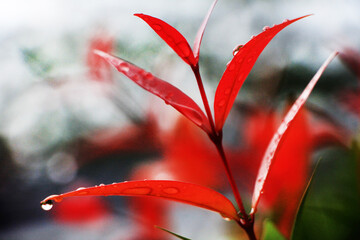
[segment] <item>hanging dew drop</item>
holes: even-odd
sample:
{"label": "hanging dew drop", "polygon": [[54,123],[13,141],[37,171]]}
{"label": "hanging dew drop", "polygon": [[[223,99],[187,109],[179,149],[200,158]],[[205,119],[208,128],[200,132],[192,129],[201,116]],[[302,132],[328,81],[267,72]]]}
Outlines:
{"label": "hanging dew drop", "polygon": [[46,202],[42,203],[41,204],[41,208],[46,211],[48,211],[52,209],[53,205],[53,201],[51,200],[47,200]]}
{"label": "hanging dew drop", "polygon": [[220,214],[222,218],[226,221],[231,221],[231,218],[228,217],[224,215]]}

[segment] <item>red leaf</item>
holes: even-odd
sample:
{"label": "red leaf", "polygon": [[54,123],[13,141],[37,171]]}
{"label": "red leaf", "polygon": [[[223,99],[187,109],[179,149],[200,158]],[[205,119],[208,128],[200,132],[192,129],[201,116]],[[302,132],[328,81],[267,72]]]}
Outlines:
{"label": "red leaf", "polygon": [[243,46],[239,48],[237,53],[228,65],[221,79],[216,91],[214,104],[215,122],[217,131],[221,130],[230,111],[237,95],[243,83],[247,77],[259,56],[263,50],[276,34],[289,25],[309,15],[308,15],[291,20],[286,20],[282,23],[278,25],[274,25],[273,27],[265,27],[263,32],[253,38]]}
{"label": "red leaf", "polygon": [[265,182],[268,176],[271,165],[275,156],[278,152],[279,147],[282,142],[284,136],[289,126],[293,121],[300,109],[306,101],[315,85],[328,65],[332,60],[338,53],[334,51],[321,67],[309,83],[288,112],[270,142],[265,153],[261,163],[255,183],[252,199],[252,207],[251,212],[255,213],[259,201],[264,187]]}
{"label": "red leaf", "polygon": [[105,82],[112,82],[111,71],[110,66],[100,57],[94,54],[95,49],[108,53],[112,52],[114,41],[113,37],[109,35],[104,32],[100,32],[91,39],[88,47],[86,59],[86,63],[89,69],[90,76],[95,80]]}
{"label": "red leaf", "polygon": [[180,90],[174,86],[158,78],[138,67],[132,64],[121,59],[100,51],[93,51],[97,54],[105,59],[119,71],[125,75],[141,87],[164,100],[166,104],[169,104],[198,126],[208,133],[210,132],[210,128],[208,119],[198,105],[189,97]]}
{"label": "red leaf", "polygon": [[50,207],[53,201],[58,202],[62,201],[64,198],[78,196],[107,196],[111,195],[128,196],[150,196],[185,203],[220,213],[224,217],[236,220],[238,220],[237,213],[232,203],[223,195],[209,188],[190,183],[174,181],[152,180],[146,180],[142,181],[133,181],[117,183],[106,185],[80,189],[59,195],[53,195],[46,198],[41,202],[42,208]]}
{"label": "red leaf", "polygon": [[182,34],[176,30],[176,29],[165,22],[157,18],[148,15],[142,14],[133,14],[136,16],[144,20],[162,39],[181,57],[185,62],[191,66],[195,66],[196,62],[190,46],[189,44]]}
{"label": "red leaf", "polygon": [[194,42],[193,53],[194,56],[195,58],[197,64],[199,60],[200,48],[201,43],[204,32],[209,18],[217,2],[217,0],[215,0],[211,6],[203,22],[198,31]]}

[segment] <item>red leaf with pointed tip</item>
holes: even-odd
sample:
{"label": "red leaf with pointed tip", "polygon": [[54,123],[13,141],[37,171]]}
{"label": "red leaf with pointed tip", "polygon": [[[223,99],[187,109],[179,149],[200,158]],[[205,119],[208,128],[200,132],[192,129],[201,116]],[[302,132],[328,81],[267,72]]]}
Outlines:
{"label": "red leaf with pointed tip", "polygon": [[216,91],[214,105],[215,122],[217,131],[221,130],[230,111],[237,95],[240,89],[255,63],[261,53],[274,36],[287,26],[309,15],[308,15],[291,20],[286,20],[282,23],[278,25],[274,25],[273,27],[265,27],[263,32],[253,38],[243,46],[239,48],[236,54],[228,65],[221,79]]}
{"label": "red leaf with pointed tip", "polygon": [[189,65],[192,66],[197,65],[191,48],[189,44],[183,35],[173,27],[165,22],[157,18],[148,15],[142,14],[133,14],[136,16],[144,20],[162,39]]}
{"label": "red leaf with pointed tip", "polygon": [[282,143],[283,137],[292,123],[297,114],[309,96],[312,90],[326,68],[333,59],[338,53],[334,51],[321,67],[309,83],[288,112],[270,142],[265,153],[261,163],[255,183],[252,199],[252,207],[251,212],[255,213],[259,201],[263,191],[264,185],[269,173],[270,168],[274,158],[278,151],[280,143]]}
{"label": "red leaf with pointed tip", "polygon": [[97,54],[102,57],[117,69],[117,70],[125,75],[141,87],[164,100],[165,102],[173,107],[198,126],[208,133],[210,132],[210,128],[208,119],[198,105],[188,96],[180,90],[174,86],[158,78],[138,67],[132,64],[121,59],[100,51],[93,51]]}
{"label": "red leaf with pointed tip", "polygon": [[203,208],[220,213],[224,217],[236,220],[238,220],[237,213],[232,203],[225,196],[214,190],[203,186],[189,183],[174,181],[152,180],[146,180],[142,181],[133,181],[117,183],[106,185],[80,189],[78,190],[58,195],[53,195],[46,198],[40,203],[43,205],[51,204],[52,201],[59,202],[68,197],[81,196],[107,196],[111,195],[126,196],[150,196],[179,202]]}
{"label": "red leaf with pointed tip", "polygon": [[211,6],[197,33],[194,43],[193,52],[195,58],[197,64],[199,60],[200,48],[200,47],[202,39],[207,23],[212,12],[217,2],[217,0],[215,0]]}

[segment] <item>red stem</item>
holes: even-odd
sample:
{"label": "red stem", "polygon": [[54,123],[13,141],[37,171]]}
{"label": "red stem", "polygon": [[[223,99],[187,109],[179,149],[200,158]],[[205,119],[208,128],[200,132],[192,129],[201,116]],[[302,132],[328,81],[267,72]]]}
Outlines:
{"label": "red stem", "polygon": [[211,112],[210,108],[206,94],[202,81],[199,69],[199,65],[197,64],[198,65],[194,66],[191,67],[193,71],[196,78],[197,82],[200,92],[201,96],[204,106],[211,128],[213,136],[214,137],[217,135],[216,132],[213,118]]}
{"label": "red stem", "polygon": [[234,195],[239,211],[240,215],[240,219],[237,223],[245,230],[250,240],[256,240],[256,236],[255,236],[253,227],[254,221],[253,216],[249,217],[246,212],[239,192],[235,181],[227,160],[224,150],[222,142],[222,131],[216,132],[214,122],[211,112],[210,108],[204,88],[201,77],[199,69],[199,65],[195,65],[197,66],[192,66],[192,69],[196,78],[197,82],[203,102],[204,106],[211,128],[212,132],[208,134],[210,139],[214,143],[221,158],[226,174]]}

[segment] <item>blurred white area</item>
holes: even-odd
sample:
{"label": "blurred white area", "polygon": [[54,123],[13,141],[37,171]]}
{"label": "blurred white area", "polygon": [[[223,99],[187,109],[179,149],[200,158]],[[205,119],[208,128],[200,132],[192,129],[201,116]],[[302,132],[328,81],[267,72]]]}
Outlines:
{"label": "blurred white area", "polygon": [[[96,89],[97,84],[86,79],[86,66],[85,57],[89,39],[98,29],[103,29],[113,36],[124,49],[114,48],[117,54],[153,72],[157,75],[173,83],[199,102],[200,98],[197,87],[190,70],[152,31],[146,24],[131,14],[141,12],[161,18],[179,29],[191,43],[202,20],[212,1],[192,1],[136,0],[130,1],[106,0],[102,1],[40,0],[27,1],[23,0],[0,1],[0,71],[2,76],[0,80],[0,121],[1,131],[20,155],[31,155],[35,152],[44,150],[56,144],[78,136],[89,130],[126,122],[126,116],[114,106],[104,93]],[[301,62],[317,68],[320,64],[334,48],[350,45],[356,47],[360,45],[360,2],[356,0],[334,1],[317,0],[297,1],[274,0],[270,1],[248,1],[220,0],[214,10],[205,33],[201,53],[212,57],[216,63],[223,63],[211,81],[220,78],[226,62],[230,59],[233,47],[247,41],[253,35],[259,33],[264,26],[282,22],[286,18],[293,18],[311,13],[315,15],[294,24],[280,33],[264,52],[259,62],[276,58],[268,63],[274,67],[280,67],[292,62]],[[138,103],[131,107],[141,115],[149,106],[154,111],[159,113],[168,111],[176,113],[165,106],[159,108],[149,104],[142,103],[144,96],[152,98],[131,83],[121,83],[130,95],[119,98],[128,99],[129,105],[134,101]],[[43,74],[31,61],[25,61],[24,54],[29,50],[42,65],[49,66],[49,70]],[[83,132],[74,132],[68,124],[75,119],[83,128]],[[207,85],[209,98],[213,100],[214,86]],[[154,46],[155,52],[146,53],[148,46]],[[128,44],[129,52],[122,53]],[[53,87],[54,82],[62,85],[58,87]],[[158,103],[163,104],[158,100],[150,100]],[[125,80],[115,76],[121,81]]]}
{"label": "blurred white area", "polygon": [[[212,1],[208,0],[196,1],[135,0],[131,1],[108,0],[100,1],[42,0],[24,1],[17,0],[0,2],[0,120],[1,132],[5,135],[11,146],[20,156],[35,155],[70,139],[81,136],[94,129],[125,124],[129,121],[125,113],[119,110],[111,100],[108,90],[104,90],[102,85],[88,80],[85,57],[90,37],[100,29],[106,31],[116,39],[115,53],[153,72],[160,77],[173,83],[200,103],[200,97],[190,69],[158,38],[146,24],[131,14],[138,12],[143,12],[160,18],[178,28],[191,43],[198,28]],[[286,18],[293,18],[311,13],[316,14],[290,26],[278,35],[265,51],[259,62],[266,61],[270,67],[279,68],[289,63],[298,62],[307,64],[316,70],[332,50],[346,46],[359,47],[360,43],[360,2],[356,0],[314,1],[304,1],[266,0],[250,1],[220,0],[214,10],[205,33],[201,53],[212,58],[214,63],[221,63],[211,80],[220,79],[226,63],[231,57],[233,47],[249,40],[250,36],[259,33],[264,26],[282,22]],[[171,112],[170,116],[177,113],[132,84],[115,74],[123,89],[118,98],[133,109],[140,116],[144,115],[149,108],[163,118],[162,113]],[[209,99],[213,99],[214,86],[206,84]],[[163,127],[168,128],[167,124],[172,124],[172,120],[164,122]],[[77,128],[70,128],[74,121],[78,124]],[[27,61],[25,56],[34,57],[35,63],[31,59]]]}

